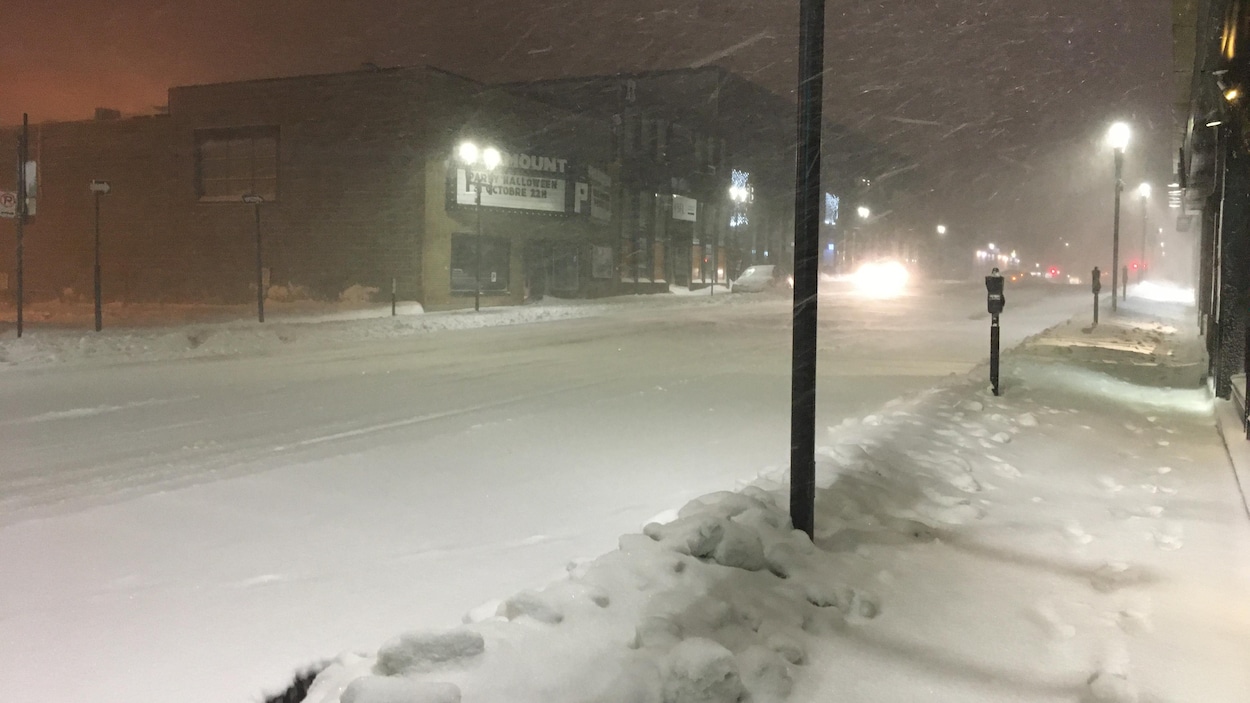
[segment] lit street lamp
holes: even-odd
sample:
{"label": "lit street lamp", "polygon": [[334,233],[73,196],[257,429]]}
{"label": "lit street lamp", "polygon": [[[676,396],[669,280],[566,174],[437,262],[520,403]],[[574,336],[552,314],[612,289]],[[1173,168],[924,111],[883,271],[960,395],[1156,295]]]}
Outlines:
{"label": "lit street lamp", "polygon": [[942,224],[938,224],[936,230],[938,235],[945,235],[947,232],[947,227]]}
{"label": "lit street lamp", "polygon": [[482,254],[482,233],[481,204],[483,182],[484,178],[480,176],[473,176],[468,167],[476,165],[480,161],[488,173],[492,172],[498,166],[502,159],[500,152],[493,147],[488,146],[484,149],[479,149],[475,143],[465,141],[458,147],[458,157],[465,166],[466,181],[472,177],[475,187],[476,236],[475,241],[475,288],[474,307],[475,311],[480,311]]}
{"label": "lit street lamp", "polygon": [[1143,283],[1146,266],[1146,262],[1148,254],[1147,242],[1148,220],[1148,216],[1147,201],[1151,194],[1151,187],[1149,183],[1143,182],[1138,189],[1142,210],[1142,228],[1141,259],[1139,263],[1138,274],[1138,284]]}
{"label": "lit street lamp", "polygon": [[868,219],[871,215],[871,211],[868,207],[864,206],[859,206],[857,209],[858,216],[862,219]]}
{"label": "lit street lamp", "polygon": [[1113,312],[1117,310],[1119,263],[1120,202],[1123,189],[1122,177],[1124,154],[1131,134],[1128,125],[1122,122],[1116,122],[1110,126],[1107,137],[1107,143],[1113,149],[1115,162],[1115,199],[1113,241],[1112,284],[1112,308]]}

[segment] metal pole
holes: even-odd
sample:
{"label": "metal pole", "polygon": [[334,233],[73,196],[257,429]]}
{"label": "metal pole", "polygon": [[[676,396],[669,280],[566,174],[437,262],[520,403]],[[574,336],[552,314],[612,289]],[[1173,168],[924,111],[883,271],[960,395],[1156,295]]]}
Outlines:
{"label": "metal pole", "polygon": [[798,139],[798,155],[796,168],[795,236],[792,349],[791,468],[790,511],[794,528],[814,537],[817,311],[820,208],[820,175],[824,25],[824,0],[800,0]]}
{"label": "metal pole", "polygon": [[16,328],[19,339],[23,334],[24,326],[24,228],[27,218],[27,193],[25,177],[25,163],[27,159],[28,139],[28,115],[23,112],[23,124],[18,144],[17,165],[17,209],[15,225],[16,229]]}
{"label": "metal pole", "polygon": [[93,268],[94,286],[94,313],[95,331],[100,332],[102,328],[102,299],[100,253],[100,205],[101,193],[97,191],[94,195],[95,222],[94,241],[94,264]]}
{"label": "metal pole", "polygon": [[392,316],[396,316],[396,288],[397,286],[395,277],[392,278],[391,295],[391,312]]}
{"label": "metal pole", "polygon": [[1099,295],[1098,293],[1094,293],[1093,325],[1097,326],[1099,319],[1099,310],[1100,306]]}
{"label": "metal pole", "polygon": [[1127,265],[1123,267],[1122,274],[1122,280],[1121,299],[1126,301],[1127,297],[1128,273],[1128,269]]}
{"label": "metal pole", "polygon": [[1000,341],[1000,323],[998,314],[993,314],[992,318],[990,334],[990,378],[994,396],[1000,396],[999,373]]}
{"label": "metal pole", "polygon": [[481,206],[482,185],[479,177],[476,187],[475,203],[476,217],[476,227],[477,231],[475,241],[475,256],[476,260],[475,269],[475,293],[474,306],[475,312],[480,311],[482,253],[481,249],[482,241],[482,229]]}
{"label": "metal pole", "polygon": [[1124,155],[1122,150],[1115,149],[1115,198],[1113,244],[1112,279],[1112,309],[1114,313],[1118,308],[1117,302],[1118,278],[1120,269],[1119,262],[1120,209],[1121,197],[1123,187],[1122,175]]}
{"label": "metal pole", "polygon": [[1142,211],[1142,227],[1141,258],[1139,264],[1139,268],[1138,283],[1141,284],[1144,279],[1148,249],[1147,248],[1148,217],[1147,197],[1141,197]]}
{"label": "metal pole", "polygon": [[256,257],[256,276],[257,298],[258,321],[264,323],[264,306],[265,292],[263,282],[263,264],[261,218],[261,213],[260,202],[254,203],[255,225]]}

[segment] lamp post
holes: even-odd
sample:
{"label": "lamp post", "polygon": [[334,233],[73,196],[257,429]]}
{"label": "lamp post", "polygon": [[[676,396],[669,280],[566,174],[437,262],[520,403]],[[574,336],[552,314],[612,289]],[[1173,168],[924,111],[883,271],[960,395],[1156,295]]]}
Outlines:
{"label": "lamp post", "polygon": [[1118,308],[1117,304],[1119,267],[1120,205],[1123,183],[1122,178],[1124,154],[1131,133],[1127,123],[1117,122],[1110,127],[1107,137],[1107,144],[1113,148],[1115,163],[1115,197],[1113,239],[1112,284],[1112,309],[1114,313]]}
{"label": "lamp post", "polygon": [[102,297],[100,251],[100,199],[102,195],[107,194],[111,191],[111,186],[107,181],[92,180],[88,186],[94,197],[94,212],[95,216],[94,239],[94,263],[93,267],[94,309],[94,315],[95,331],[100,332],[102,328]]}
{"label": "lamp post", "polygon": [[[729,198],[733,205],[734,212],[731,219],[731,227],[740,227],[750,222],[745,213],[746,206],[752,200],[752,191],[750,187],[736,180],[728,189]],[[715,281],[715,276],[711,288],[713,292],[709,294],[714,296]],[[728,271],[726,271],[726,281],[728,284]],[[714,261],[713,270],[718,268]]]}
{"label": "lamp post", "polygon": [[1138,193],[1141,201],[1142,219],[1142,229],[1141,256],[1138,269],[1138,284],[1143,283],[1148,253],[1147,243],[1148,221],[1148,214],[1147,201],[1151,194],[1151,187],[1149,183],[1143,182],[1138,189]]}
{"label": "lamp post", "polygon": [[255,194],[247,194],[242,197],[243,202],[254,205],[255,237],[255,272],[256,278],[258,322],[264,323],[264,306],[265,292],[263,280],[263,258],[260,207],[264,200],[262,196]]}
{"label": "lamp post", "polygon": [[[851,237],[853,240],[855,250],[851,254],[851,266],[859,265],[860,255],[864,245],[860,240],[860,226],[856,225]],[[855,214],[859,215],[859,219],[866,221],[873,216],[873,211],[864,205],[860,205],[859,208],[855,208]]]}
{"label": "lamp post", "polygon": [[476,235],[475,240],[475,281],[474,308],[475,312],[480,311],[482,254],[482,241],[483,235],[481,209],[482,211],[482,201],[483,176],[472,174],[469,168],[480,163],[485,167],[488,176],[499,164],[502,159],[501,154],[496,148],[489,146],[481,150],[475,143],[467,141],[460,144],[458,151],[458,157],[465,166],[466,181],[472,177],[475,187]]}

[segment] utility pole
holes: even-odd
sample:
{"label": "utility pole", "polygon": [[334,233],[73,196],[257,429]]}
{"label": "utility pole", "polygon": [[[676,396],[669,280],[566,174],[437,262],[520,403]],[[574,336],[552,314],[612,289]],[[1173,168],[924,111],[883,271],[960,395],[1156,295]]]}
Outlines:
{"label": "utility pole", "polygon": [[1120,214],[1121,206],[1121,196],[1123,188],[1122,176],[1124,153],[1122,149],[1115,149],[1115,202],[1113,244],[1112,279],[1112,310],[1114,314],[1118,309],[1117,298],[1120,268],[1119,263]]}
{"label": "utility pole", "polygon": [[1144,277],[1148,252],[1147,245],[1148,220],[1147,197],[1143,194],[1141,198],[1142,212],[1142,224],[1141,257],[1138,270],[1138,283],[1140,284],[1144,281]]}
{"label": "utility pole", "polygon": [[817,307],[821,186],[820,182],[825,10],[824,0],[800,0],[799,76],[798,81],[798,155],[796,167],[795,235],[792,350],[791,467],[790,510],[793,527],[806,533],[810,538],[814,536]]}
{"label": "utility pole", "polygon": [[17,337],[22,337],[24,328],[24,229],[28,216],[26,176],[26,163],[28,155],[28,115],[23,112],[22,129],[18,143],[17,166],[17,210],[15,223],[16,231],[16,323]]}
{"label": "utility pole", "polygon": [[481,178],[477,178],[476,186],[475,203],[476,225],[475,250],[475,289],[474,306],[475,312],[480,311],[482,255],[482,239],[483,235],[481,206],[482,190]]}

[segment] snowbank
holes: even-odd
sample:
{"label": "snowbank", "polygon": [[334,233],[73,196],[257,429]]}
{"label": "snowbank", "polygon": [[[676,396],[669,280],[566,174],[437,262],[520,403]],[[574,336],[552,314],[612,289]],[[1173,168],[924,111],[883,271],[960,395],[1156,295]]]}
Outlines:
{"label": "snowbank", "polygon": [[[532,305],[485,308],[479,312],[465,311],[426,313],[418,303],[401,303],[392,317],[390,305],[372,305],[365,302],[377,289],[356,286],[343,292],[343,303],[329,305],[300,302],[266,305],[266,323],[259,324],[243,309],[228,309],[233,320],[195,322],[223,314],[223,309],[206,306],[116,306],[105,317],[124,316],[130,326],[107,326],[100,334],[82,330],[89,327],[90,307],[79,309],[63,305],[34,307],[29,318],[56,326],[30,326],[20,340],[12,329],[0,332],[0,369],[17,365],[44,365],[98,361],[134,361],[147,362],[186,358],[266,354],[292,348],[320,348],[366,341],[397,339],[428,333],[594,317],[635,308],[661,308],[672,305],[723,304],[725,299],[702,301],[696,296],[684,297],[635,296],[603,300],[546,300]],[[61,327],[72,322],[78,329]]]}

